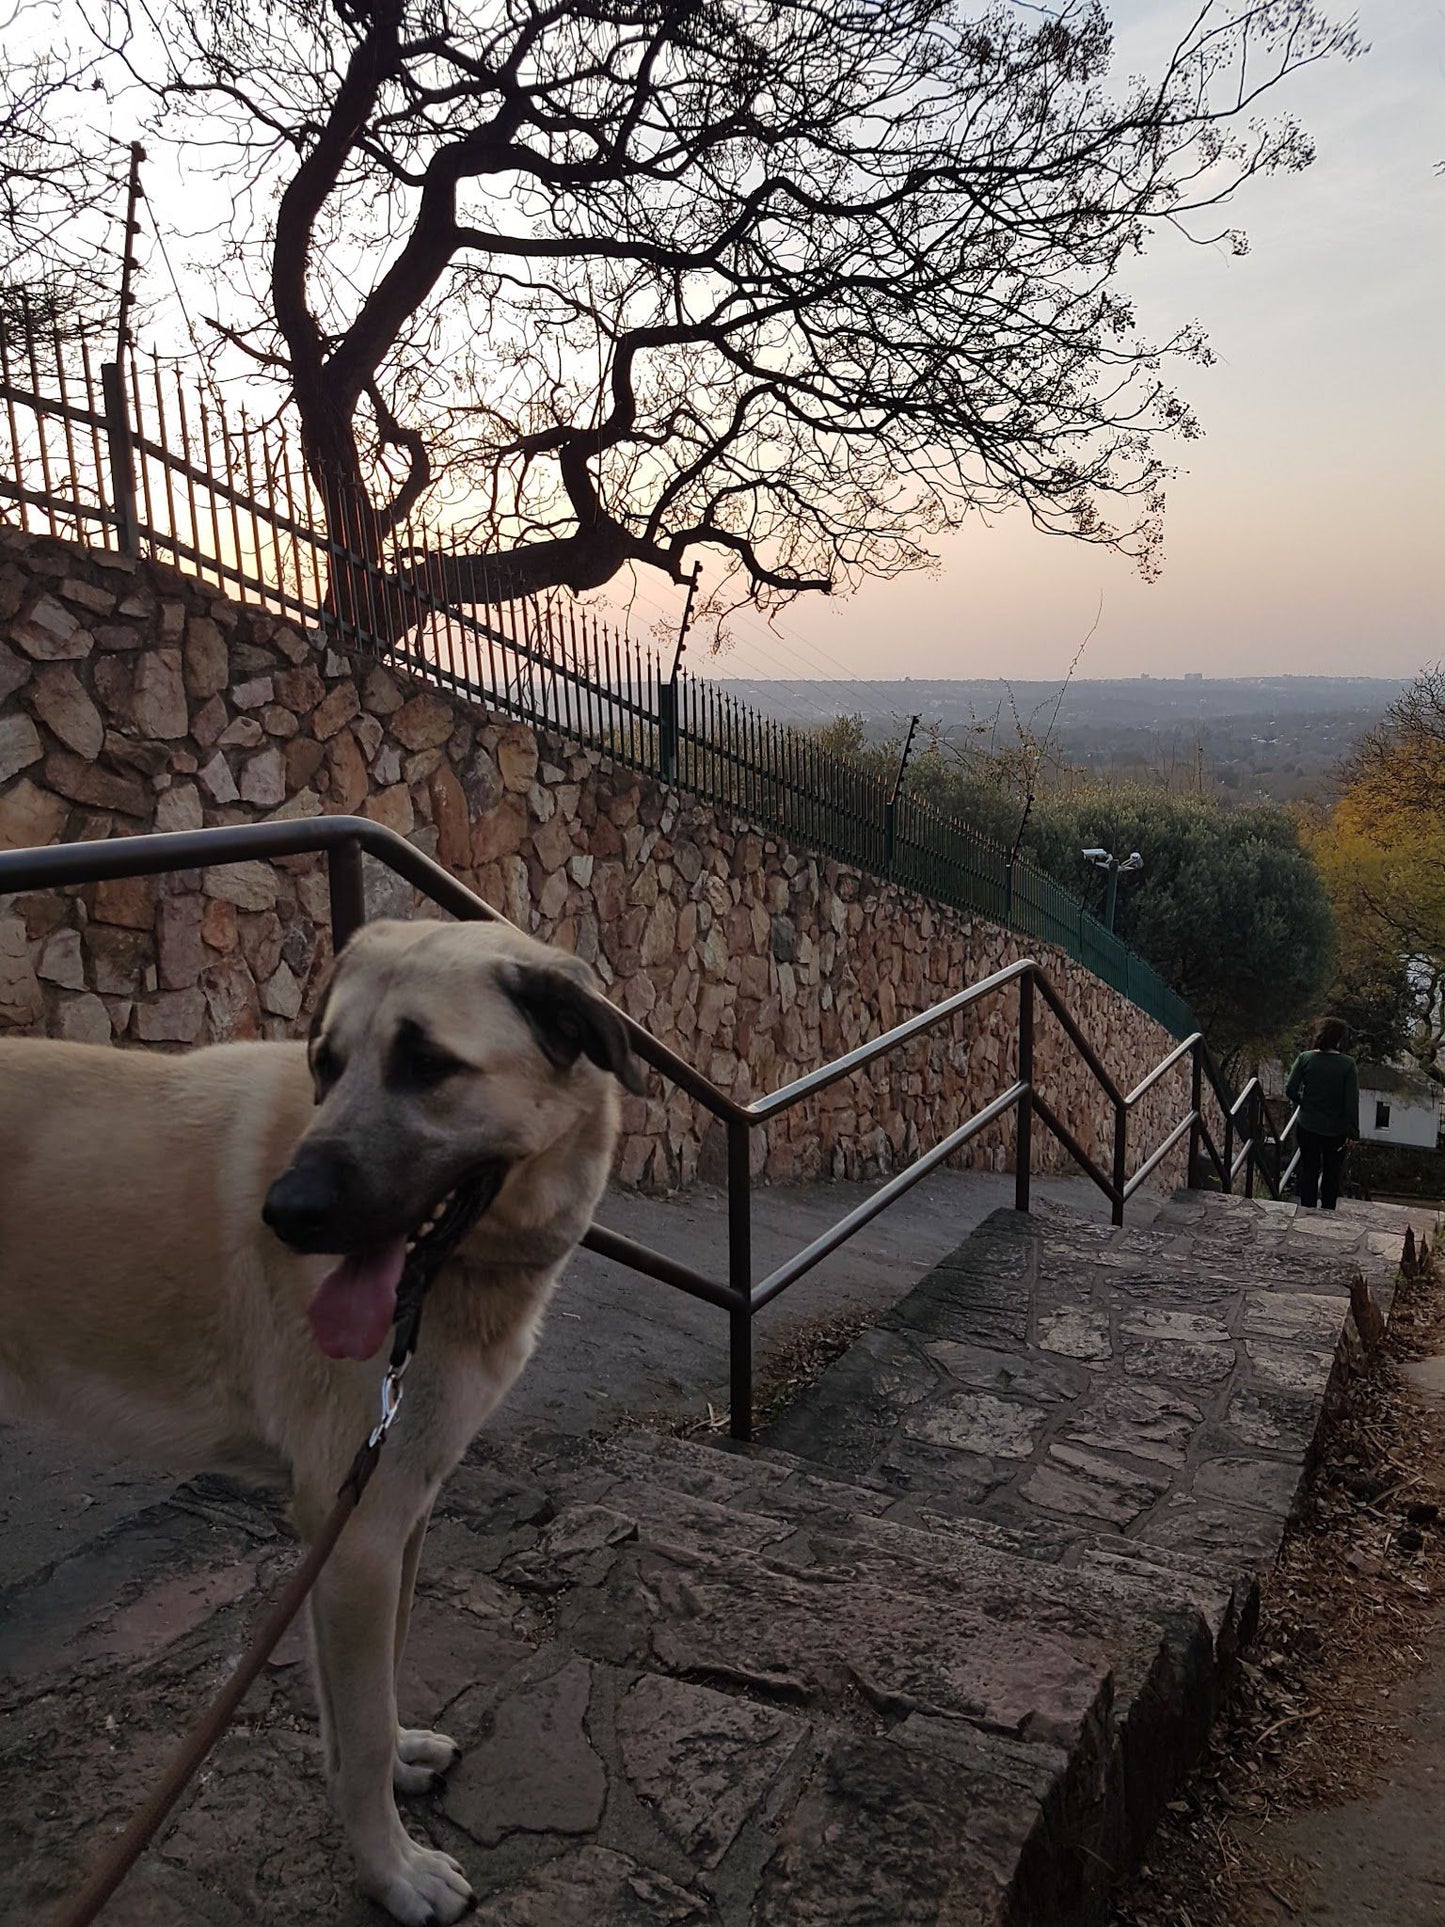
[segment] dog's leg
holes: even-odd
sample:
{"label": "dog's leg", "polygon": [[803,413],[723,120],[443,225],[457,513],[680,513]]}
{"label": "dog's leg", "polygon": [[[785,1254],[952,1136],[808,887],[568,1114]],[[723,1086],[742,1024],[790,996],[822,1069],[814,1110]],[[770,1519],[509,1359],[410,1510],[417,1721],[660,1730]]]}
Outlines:
{"label": "dog's leg", "polygon": [[[396,1791],[412,1795],[432,1790],[460,1756],[460,1749],[450,1737],[436,1731],[398,1726],[394,1782]],[[396,1620],[394,1651],[398,1694],[417,1572],[430,1513],[430,1507],[410,1533],[404,1551]]]}
{"label": "dog's leg", "polygon": [[407,1525],[387,1517],[387,1494],[373,1489],[339,1542],[313,1592],[312,1614],[331,1795],[357,1861],[362,1889],[408,1927],[433,1927],[458,1920],[472,1903],[472,1893],[455,1859],[411,1840],[397,1814],[392,1785],[398,1734],[395,1688],[395,1641]]}

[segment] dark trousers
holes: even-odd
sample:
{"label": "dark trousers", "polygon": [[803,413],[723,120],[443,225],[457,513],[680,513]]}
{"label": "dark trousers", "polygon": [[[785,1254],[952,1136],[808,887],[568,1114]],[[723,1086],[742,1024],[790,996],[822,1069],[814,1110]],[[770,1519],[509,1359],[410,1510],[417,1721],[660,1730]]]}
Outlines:
{"label": "dark trousers", "polygon": [[1299,1200],[1305,1207],[1315,1207],[1317,1203],[1332,1211],[1337,1203],[1341,1173],[1347,1141],[1344,1136],[1327,1136],[1301,1128],[1298,1133],[1300,1151],[1297,1178]]}

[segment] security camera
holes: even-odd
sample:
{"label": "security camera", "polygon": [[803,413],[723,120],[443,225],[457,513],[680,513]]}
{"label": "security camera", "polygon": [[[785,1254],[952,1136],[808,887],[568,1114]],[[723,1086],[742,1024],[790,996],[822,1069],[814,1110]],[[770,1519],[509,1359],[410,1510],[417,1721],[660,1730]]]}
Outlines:
{"label": "security camera", "polygon": [[1120,867],[1125,871],[1138,871],[1144,868],[1142,854],[1135,850]]}
{"label": "security camera", "polygon": [[1090,847],[1082,850],[1081,854],[1087,860],[1093,863],[1107,862],[1109,853],[1101,847]]}

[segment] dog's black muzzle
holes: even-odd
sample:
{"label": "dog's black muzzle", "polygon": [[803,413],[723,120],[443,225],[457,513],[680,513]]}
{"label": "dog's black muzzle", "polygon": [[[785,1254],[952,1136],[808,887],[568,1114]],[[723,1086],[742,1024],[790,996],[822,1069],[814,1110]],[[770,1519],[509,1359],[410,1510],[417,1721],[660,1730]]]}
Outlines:
{"label": "dog's black muzzle", "polygon": [[505,1159],[487,1160],[468,1172],[411,1226],[380,1222],[369,1204],[359,1168],[343,1153],[321,1146],[303,1146],[268,1190],[262,1212],[263,1222],[290,1248],[302,1254],[361,1255],[401,1235],[407,1235],[409,1251],[439,1262],[464,1238],[494,1200],[511,1168]]}
{"label": "dog's black muzzle", "polygon": [[262,1212],[263,1221],[285,1243],[297,1252],[343,1255],[362,1251],[382,1241],[368,1218],[358,1167],[343,1154],[320,1146],[302,1147],[268,1190]]}

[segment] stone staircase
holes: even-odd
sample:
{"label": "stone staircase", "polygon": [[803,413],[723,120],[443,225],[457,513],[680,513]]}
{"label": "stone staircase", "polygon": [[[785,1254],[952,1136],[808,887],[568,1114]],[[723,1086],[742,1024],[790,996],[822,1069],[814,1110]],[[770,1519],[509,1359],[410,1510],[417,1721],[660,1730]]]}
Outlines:
{"label": "stone staircase", "polygon": [[[428,1541],[405,1713],[444,1724],[467,1749],[443,1793],[413,1806],[411,1824],[464,1858],[491,1927],[884,1927],[893,1923],[1058,1927],[1095,1920],[1202,1743],[1307,1467],[1311,1443],[1346,1349],[1350,1275],[1362,1269],[1386,1311],[1409,1214],[1353,1204],[1332,1220],[1280,1206],[1186,1194],[1145,1230],[1114,1230],[1056,1210],[997,1214],[819,1379],[750,1451],[641,1433],[481,1443],[448,1486]],[[236,1501],[217,1512],[204,1485],[149,1525],[159,1553],[98,1629],[99,1581],[59,1567],[13,1622],[27,1655],[0,1705],[0,1806],[18,1821],[17,1847],[0,1870],[0,1912],[47,1903],[142,1784],[180,1704],[200,1697],[240,1642],[253,1593],[286,1555],[267,1513]],[[322,1799],[298,1651],[290,1650],[121,1904],[145,1922],[365,1921]]]}

